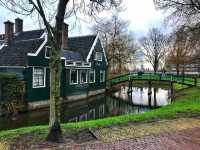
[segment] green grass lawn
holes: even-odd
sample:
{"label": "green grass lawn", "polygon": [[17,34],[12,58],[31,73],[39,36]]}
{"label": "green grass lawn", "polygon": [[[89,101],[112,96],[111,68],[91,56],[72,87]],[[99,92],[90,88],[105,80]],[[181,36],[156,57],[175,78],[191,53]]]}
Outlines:
{"label": "green grass lawn", "polygon": [[[122,124],[129,122],[139,122],[152,121],[160,119],[169,119],[186,116],[192,116],[200,114],[200,88],[193,87],[193,88],[186,89],[180,92],[178,96],[175,99],[173,103],[167,106],[149,111],[142,114],[132,114],[120,116],[112,117],[96,120],[79,122],[77,123],[70,123],[62,124],[62,128],[65,129],[73,129],[90,128],[94,128],[113,125]],[[0,140],[12,139],[22,134],[31,134],[36,135],[42,138],[46,136],[48,130],[48,126],[47,125],[43,125],[41,126],[37,126],[22,128],[14,129],[0,132]]]}
{"label": "green grass lawn", "polygon": [[187,88],[189,86],[185,85],[176,83],[173,84],[175,90],[181,90]]}

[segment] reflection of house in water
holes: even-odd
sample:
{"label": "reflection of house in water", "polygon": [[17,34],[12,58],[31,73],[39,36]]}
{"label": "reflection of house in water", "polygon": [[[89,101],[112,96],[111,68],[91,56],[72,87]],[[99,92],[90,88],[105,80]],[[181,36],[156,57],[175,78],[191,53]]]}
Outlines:
{"label": "reflection of house in water", "polygon": [[108,109],[108,114],[110,114],[112,116],[123,114],[135,113],[134,114],[142,113],[150,108],[139,106],[135,106],[129,102],[121,100],[122,99],[116,99],[114,100],[110,97],[108,97],[107,102],[107,106],[109,106]]}
{"label": "reflection of house in water", "polygon": [[105,117],[106,116],[105,111],[105,100],[107,99],[103,98],[105,99],[100,99],[95,101],[87,102],[86,103],[81,105],[80,103],[74,103],[74,105],[69,104],[69,106],[65,107],[64,114],[66,115],[61,118],[64,118],[64,121],[73,122],[81,121],[92,120]]}

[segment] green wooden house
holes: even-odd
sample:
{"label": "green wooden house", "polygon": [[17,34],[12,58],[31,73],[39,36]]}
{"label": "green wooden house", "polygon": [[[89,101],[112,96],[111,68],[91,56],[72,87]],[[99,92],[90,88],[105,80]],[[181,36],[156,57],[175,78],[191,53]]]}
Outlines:
{"label": "green wooden house", "polygon": [[[26,85],[26,90],[25,99],[29,104],[31,108],[48,104],[50,87],[49,60],[49,51],[51,47],[48,44],[48,36],[46,30],[39,30],[23,31],[23,22],[20,18],[15,19],[15,24],[9,21],[5,22],[5,34],[0,35],[0,72],[15,72],[19,77],[25,81]],[[68,38],[68,25],[64,24],[62,32],[62,47],[60,57],[62,61],[61,86],[61,97],[66,101],[71,101],[80,99],[84,98],[104,92],[105,90],[106,69],[107,63],[106,55],[98,35],[93,35],[72,37]],[[13,31],[15,26],[15,32]]]}

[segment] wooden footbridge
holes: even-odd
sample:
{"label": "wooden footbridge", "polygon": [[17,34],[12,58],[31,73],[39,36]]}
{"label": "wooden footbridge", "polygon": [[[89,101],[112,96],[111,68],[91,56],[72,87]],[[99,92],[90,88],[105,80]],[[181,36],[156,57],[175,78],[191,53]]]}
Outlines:
{"label": "wooden footbridge", "polygon": [[177,83],[189,86],[197,86],[197,79],[193,77],[185,76],[180,76],[171,74],[157,73],[150,73],[140,72],[136,73],[136,72],[131,73],[130,71],[130,73],[117,76],[111,79],[106,81],[107,88],[111,87],[120,83],[126,82],[129,81],[138,80],[155,81],[165,81],[169,82],[173,84],[173,83]]}

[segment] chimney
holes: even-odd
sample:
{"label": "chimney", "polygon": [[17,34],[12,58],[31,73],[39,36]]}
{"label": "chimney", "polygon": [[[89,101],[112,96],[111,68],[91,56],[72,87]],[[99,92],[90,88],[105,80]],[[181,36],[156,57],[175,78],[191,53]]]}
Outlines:
{"label": "chimney", "polygon": [[5,45],[9,45],[11,42],[13,38],[14,27],[13,29],[13,27],[14,23],[13,23],[8,20],[9,21],[4,22],[5,26],[5,35],[4,42],[5,40]]}
{"label": "chimney", "polygon": [[62,43],[61,48],[63,49],[67,49],[68,47],[68,24],[64,23],[62,29]]}
{"label": "chimney", "polygon": [[23,32],[23,20],[19,18],[16,18],[15,21],[15,33],[18,33]]}

